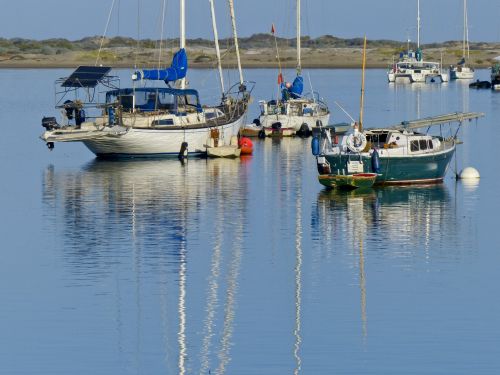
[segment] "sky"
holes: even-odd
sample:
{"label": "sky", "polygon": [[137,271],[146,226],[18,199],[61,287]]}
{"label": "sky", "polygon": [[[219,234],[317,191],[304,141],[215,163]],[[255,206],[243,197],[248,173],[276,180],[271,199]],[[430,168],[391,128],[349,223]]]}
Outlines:
{"label": "sky", "polygon": [[[302,0],[302,35],[317,36],[328,34],[344,38],[360,37],[366,34],[369,39],[416,40],[416,0]],[[76,40],[84,37],[103,34],[113,0],[1,0],[0,37],[36,39],[61,38]],[[159,39],[161,34],[161,10],[163,1],[166,5],[164,35],[169,38],[178,37],[178,0],[173,0],[116,0],[106,36],[124,36]],[[278,36],[291,37],[295,36],[295,0],[235,0],[238,36],[249,36],[256,33],[269,33],[274,22]],[[421,0],[421,43],[427,43],[463,39],[463,0]],[[474,41],[500,42],[500,0],[468,0],[469,40]],[[187,13],[186,30],[188,38],[212,38],[209,4],[208,0],[186,0]],[[230,25],[227,0],[215,0],[220,38],[230,35]]]}

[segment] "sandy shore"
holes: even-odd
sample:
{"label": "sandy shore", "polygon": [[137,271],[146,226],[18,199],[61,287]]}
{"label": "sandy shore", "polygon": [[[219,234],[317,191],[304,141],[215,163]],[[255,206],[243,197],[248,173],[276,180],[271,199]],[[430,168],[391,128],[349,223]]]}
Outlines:
{"label": "sandy shore", "polygon": [[[95,65],[97,52],[72,52],[53,55],[29,54],[19,54],[8,56],[0,56],[0,68],[26,68],[37,69],[60,68],[73,68],[80,65]],[[302,52],[302,64],[304,68],[360,68],[362,52],[360,48],[305,48]],[[135,66],[146,68],[154,67],[154,63],[158,60],[154,50],[143,52],[139,55],[134,54],[132,49],[126,48],[104,49],[98,63],[116,68],[129,68]],[[277,68],[278,64],[274,50],[266,48],[241,50],[243,68]],[[367,50],[367,68],[388,68],[397,56],[397,51],[392,48],[372,48]],[[214,53],[210,48],[197,48],[188,50],[190,68],[212,68],[216,65]],[[445,67],[451,64],[456,64],[461,54],[455,48],[443,49],[431,48],[424,51],[426,61],[442,61]],[[500,50],[495,48],[471,51],[471,65],[480,68],[490,67],[493,62],[493,58],[500,55]],[[280,52],[280,60],[282,68],[295,68],[295,50],[291,48]],[[225,68],[233,68],[237,66],[233,54],[223,51],[226,56],[223,61]],[[169,62],[172,57],[166,56],[164,61]]]}

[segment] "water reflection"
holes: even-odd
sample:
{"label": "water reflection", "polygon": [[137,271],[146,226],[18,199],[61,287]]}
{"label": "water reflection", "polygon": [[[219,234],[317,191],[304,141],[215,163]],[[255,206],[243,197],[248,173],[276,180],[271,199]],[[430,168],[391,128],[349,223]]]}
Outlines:
{"label": "water reflection", "polygon": [[[313,207],[311,220],[312,228],[312,237],[321,241],[321,251],[326,252],[325,256],[330,257],[336,255],[340,252],[356,261],[360,295],[360,318],[362,335],[365,339],[368,334],[367,296],[369,292],[369,285],[366,272],[374,262],[380,263],[391,259],[394,265],[410,272],[420,267],[433,269],[432,263],[455,261],[460,258],[462,252],[471,250],[475,236],[472,235],[473,228],[458,224],[457,203],[445,184],[436,186],[383,188],[374,190],[345,192],[323,190],[318,195],[317,201]],[[345,245],[341,249],[338,244]]]}
{"label": "water reflection", "polygon": [[[95,160],[79,170],[57,170],[51,166],[46,169],[43,178],[43,190],[44,218],[48,229],[57,233],[64,243],[62,257],[72,275],[68,287],[93,284],[108,278],[120,279],[120,268],[132,267],[131,280],[118,280],[121,294],[133,283],[138,334],[137,343],[141,343],[142,325],[148,320],[140,311],[152,301],[147,301],[151,291],[144,291],[146,285],[159,287],[160,305],[157,312],[164,328],[162,338],[165,349],[166,368],[173,370],[173,363],[177,363],[176,373],[183,374],[192,373],[195,358],[199,359],[199,373],[225,374],[230,361],[235,317],[237,312],[238,282],[243,255],[243,237],[247,199],[247,168],[253,161],[225,160],[193,160],[183,165],[176,161],[162,160],[132,161],[107,161]],[[204,304],[189,296],[205,289]],[[191,352],[192,347],[200,347],[199,353]],[[207,279],[192,278],[204,273]],[[122,301],[128,298],[120,295],[116,301]],[[121,343],[119,351],[127,351]],[[177,321],[177,328],[172,326],[172,321]],[[197,345],[192,342],[199,339],[201,343]],[[119,315],[115,321],[124,321]],[[140,353],[142,348],[136,348],[136,353]],[[124,309],[118,308],[122,315]]]}

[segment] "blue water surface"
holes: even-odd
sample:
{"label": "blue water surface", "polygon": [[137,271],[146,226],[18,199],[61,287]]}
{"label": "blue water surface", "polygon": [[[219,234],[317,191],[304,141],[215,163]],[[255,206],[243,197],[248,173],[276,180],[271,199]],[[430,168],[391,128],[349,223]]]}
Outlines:
{"label": "blue water surface", "polygon": [[[310,152],[310,139],[254,140],[254,155],[238,160],[190,160],[183,165],[177,160],[98,161],[82,144],[58,144],[50,153],[40,139],[42,116],[55,114],[53,81],[70,70],[0,70],[0,122],[3,135],[0,139],[1,260],[0,265],[0,374],[361,374],[494,374],[500,371],[499,229],[500,179],[498,172],[497,120],[500,116],[500,93],[470,90],[467,84],[387,85],[384,70],[367,70],[365,126],[385,126],[420,117],[459,111],[482,111],[486,117],[464,125],[458,136],[463,140],[443,185],[387,188],[341,194],[324,190],[317,180],[315,161]],[[334,123],[348,120],[333,102],[341,104],[353,117],[358,117],[361,75],[358,70],[311,70],[305,73],[305,87],[319,91],[330,106]],[[257,100],[276,97],[276,70],[247,70],[246,77],[257,82],[248,123],[258,114]],[[214,103],[220,94],[214,70],[190,70],[190,87],[199,88],[204,103]],[[482,175],[480,183],[455,182],[454,171],[473,165]],[[128,84],[129,71],[119,71],[123,87]],[[488,70],[479,70],[477,78],[488,79]],[[285,77],[293,81],[291,69]]]}

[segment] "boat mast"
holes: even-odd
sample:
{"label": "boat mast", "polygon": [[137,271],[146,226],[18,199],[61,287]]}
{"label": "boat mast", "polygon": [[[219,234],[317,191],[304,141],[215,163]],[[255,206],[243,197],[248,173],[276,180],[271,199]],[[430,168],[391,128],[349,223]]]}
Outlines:
{"label": "boat mast", "polygon": [[300,0],[296,0],[296,29],[297,35],[296,33],[297,53],[297,75],[300,75],[301,71],[301,4]]}
{"label": "boat mast", "polygon": [[463,5],[463,55],[462,53],[463,58],[465,58],[466,52],[466,0],[464,0]]}
{"label": "boat mast", "polygon": [[234,40],[237,59],[238,68],[240,80],[240,84],[243,85],[244,80],[242,71],[240,55],[239,51],[238,36],[237,38],[236,24],[234,8],[234,4],[233,0],[228,0],[229,4],[231,20],[232,24],[233,36]]}
{"label": "boat mast", "polygon": [[366,55],[366,47],[367,41],[366,36],[365,34],[364,41],[363,49],[362,66],[362,82],[361,89],[360,108],[359,127],[359,131],[362,132],[363,130],[363,117],[364,103],[365,81],[365,77]]}
{"label": "boat mast", "polygon": [[221,88],[222,95],[224,95],[225,91],[224,84],[222,68],[221,58],[218,35],[216,20],[214,6],[214,0],[209,0],[211,9],[212,23],[213,31],[214,35],[215,45],[217,59],[219,76]]}
{"label": "boat mast", "polygon": [[[467,60],[469,60],[470,56],[469,36],[468,35],[468,17],[467,6],[467,2],[468,1],[464,0],[464,30],[466,43],[467,55]],[[464,53],[465,55],[465,50]]]}
{"label": "boat mast", "polygon": [[[185,33],[185,0],[180,0],[180,49],[184,49],[185,47],[186,36]],[[180,82],[180,88],[185,90],[186,86],[186,79],[182,78]]]}
{"label": "boat mast", "polygon": [[417,49],[420,48],[420,11],[420,0],[417,0]]}

